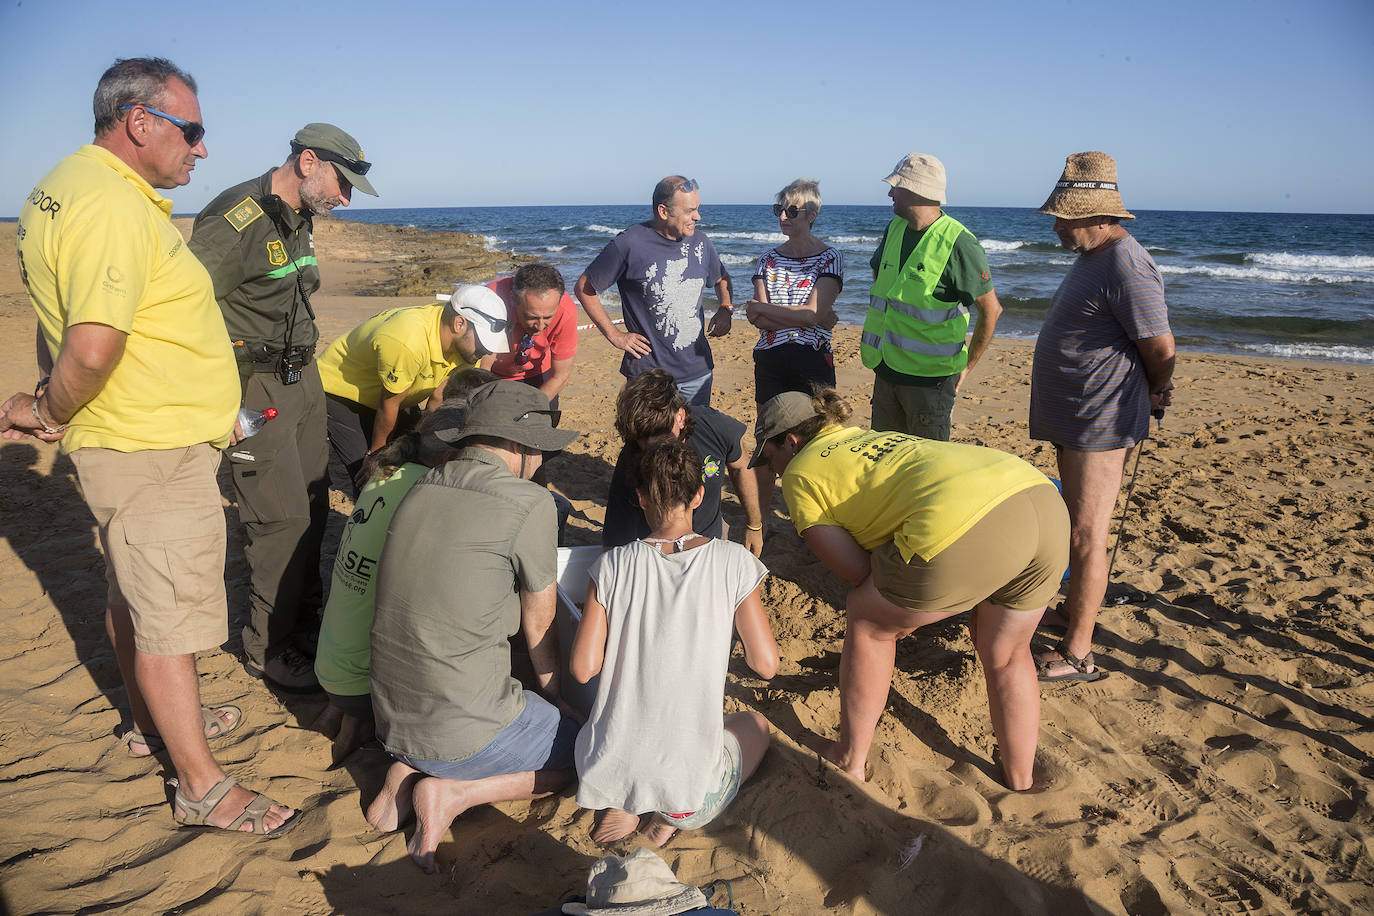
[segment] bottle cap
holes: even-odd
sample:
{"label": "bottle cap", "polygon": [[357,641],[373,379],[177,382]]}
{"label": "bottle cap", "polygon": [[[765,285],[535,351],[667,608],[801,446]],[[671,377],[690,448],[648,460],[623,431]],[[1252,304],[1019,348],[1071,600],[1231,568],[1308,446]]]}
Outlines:
{"label": "bottle cap", "polygon": [[278,410],[273,407],[265,408],[262,413],[264,419],[269,420],[274,419],[278,414]]}

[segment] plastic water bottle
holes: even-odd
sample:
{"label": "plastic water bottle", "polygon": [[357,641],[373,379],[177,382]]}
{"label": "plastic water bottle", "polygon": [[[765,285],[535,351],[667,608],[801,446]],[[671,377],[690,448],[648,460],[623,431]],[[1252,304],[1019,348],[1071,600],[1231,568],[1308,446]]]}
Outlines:
{"label": "plastic water bottle", "polygon": [[237,421],[241,432],[242,440],[250,437],[258,433],[266,422],[275,418],[278,414],[277,409],[272,407],[259,411],[244,407],[238,413]]}

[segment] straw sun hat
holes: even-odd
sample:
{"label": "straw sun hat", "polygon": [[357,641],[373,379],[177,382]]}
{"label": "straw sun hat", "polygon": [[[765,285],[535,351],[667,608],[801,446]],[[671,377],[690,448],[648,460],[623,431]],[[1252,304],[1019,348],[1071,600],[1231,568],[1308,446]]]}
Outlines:
{"label": "straw sun hat", "polygon": [[1135,216],[1126,210],[1118,190],[1116,162],[1109,154],[1097,151],[1069,154],[1062,174],[1050,196],[1037,212],[1067,219],[1078,219],[1096,216],[1110,216],[1133,220]]}

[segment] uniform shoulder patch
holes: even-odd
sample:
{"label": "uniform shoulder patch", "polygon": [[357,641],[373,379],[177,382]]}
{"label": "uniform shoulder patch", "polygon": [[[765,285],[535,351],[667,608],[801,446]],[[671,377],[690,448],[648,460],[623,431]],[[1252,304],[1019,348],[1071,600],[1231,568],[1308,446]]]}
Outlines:
{"label": "uniform shoulder patch", "polygon": [[249,196],[226,213],[224,217],[237,232],[241,232],[258,218],[263,215],[263,211],[258,203]]}

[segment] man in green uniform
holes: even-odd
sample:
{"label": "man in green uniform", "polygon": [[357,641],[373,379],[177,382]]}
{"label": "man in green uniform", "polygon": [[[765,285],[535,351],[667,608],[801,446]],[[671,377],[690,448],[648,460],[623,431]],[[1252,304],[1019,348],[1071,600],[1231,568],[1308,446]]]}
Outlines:
{"label": "man in green uniform", "polygon": [[[991,341],[1001,308],[992,285],[985,254],[974,235],[940,208],[946,201],[945,168],[934,156],[913,153],[905,157],[886,178],[894,214],[870,262],[875,278],[861,338],[862,363],[875,372],[871,427],[875,430],[901,432],[933,439],[949,441],[953,405],[962,383]],[[965,342],[970,307],[980,313],[971,342]]]}
{"label": "man in green uniform", "polygon": [[311,660],[322,599],[320,547],[329,506],[325,397],[314,355],[318,334],[309,297],[320,285],[312,232],[312,217],[349,204],[353,189],[377,196],[366,175],[371,166],[352,137],[332,124],[311,123],[299,131],[291,143],[291,153],[281,166],[224,191],[197,216],[189,246],[209,271],[237,359],[243,406],[256,410],[274,407],[278,415],[255,435],[226,450],[231,465],[240,514],[248,535],[245,553],[252,573],[248,620],[242,632],[247,671],[287,691],[318,690]]}

